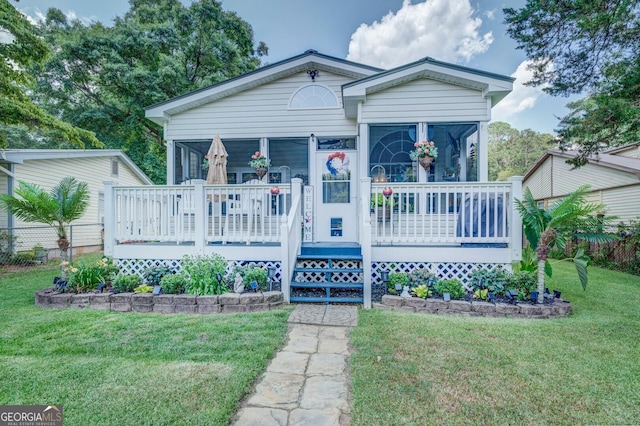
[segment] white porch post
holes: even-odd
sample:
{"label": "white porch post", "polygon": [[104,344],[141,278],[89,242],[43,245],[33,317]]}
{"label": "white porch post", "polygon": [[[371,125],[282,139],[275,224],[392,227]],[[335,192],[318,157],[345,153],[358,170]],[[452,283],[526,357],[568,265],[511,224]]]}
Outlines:
{"label": "white porch post", "polygon": [[371,234],[371,217],[369,211],[371,192],[371,177],[363,177],[360,182],[361,194],[361,205],[362,217],[360,225],[360,238],[362,257],[363,279],[363,291],[364,305],[365,309],[370,309],[372,301],[372,288],[371,278],[372,250],[371,243],[372,239]]}
{"label": "white porch post", "polygon": [[196,181],[195,184],[194,201],[193,199],[194,207],[194,219],[195,223],[194,229],[195,235],[194,242],[197,253],[204,254],[205,240],[205,221],[207,217],[205,213],[205,204],[204,199],[205,199],[203,183],[202,181]]}
{"label": "white porch post", "polygon": [[166,141],[167,155],[167,168],[166,185],[173,185],[175,182],[175,143],[171,140]]}
{"label": "white porch post", "polygon": [[115,209],[114,184],[112,181],[104,181],[104,217],[104,255],[107,256],[112,257],[113,253],[115,237],[115,216],[116,218]]}
{"label": "white porch post", "polygon": [[514,176],[509,179],[512,183],[511,194],[512,192],[510,211],[511,209],[511,243],[510,241],[512,262],[522,260],[522,237],[523,233],[522,224],[522,219],[515,206],[515,199],[522,200],[522,186],[523,176]]}
{"label": "white porch post", "polygon": [[480,122],[479,127],[479,135],[478,147],[477,145],[476,150],[478,169],[478,182],[488,182],[488,127],[487,122]]}

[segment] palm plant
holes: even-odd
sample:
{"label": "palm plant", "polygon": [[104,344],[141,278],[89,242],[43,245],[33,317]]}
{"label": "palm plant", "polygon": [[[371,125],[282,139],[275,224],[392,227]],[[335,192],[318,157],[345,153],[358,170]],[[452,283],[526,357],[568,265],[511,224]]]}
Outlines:
{"label": "palm plant", "polygon": [[61,261],[67,261],[67,254],[70,243],[67,237],[67,227],[72,221],[81,217],[88,206],[89,200],[88,183],[78,181],[72,177],[65,177],[54,187],[48,193],[37,185],[21,181],[14,191],[17,197],[6,194],[0,195],[0,207],[26,222],[44,223],[55,227],[58,238],[57,243],[61,253]]}
{"label": "palm plant", "polygon": [[[545,272],[551,277],[551,268],[547,260],[551,249],[557,248],[563,251],[568,240],[574,238],[600,242],[616,239],[616,235],[603,232],[615,217],[598,217],[597,213],[604,209],[604,205],[587,203],[586,199],[590,186],[584,185],[557,202],[546,210],[539,208],[529,188],[524,189],[523,200],[515,200],[517,209],[522,217],[525,235],[530,245],[535,251],[538,264],[537,272],[538,292],[538,304],[543,302],[545,284]],[[589,258],[584,254],[584,250],[579,248],[573,260],[582,285],[586,289],[588,279],[587,274],[587,266]]]}

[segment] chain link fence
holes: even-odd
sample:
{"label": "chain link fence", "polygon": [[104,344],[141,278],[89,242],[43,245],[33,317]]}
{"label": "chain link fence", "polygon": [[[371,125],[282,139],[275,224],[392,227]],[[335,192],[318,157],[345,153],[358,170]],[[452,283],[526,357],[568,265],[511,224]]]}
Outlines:
{"label": "chain link fence", "polygon": [[[60,258],[60,251],[57,244],[58,237],[56,233],[56,228],[52,226],[26,226],[11,228],[0,228],[0,270],[10,269],[14,267],[25,267],[35,265]],[[88,224],[73,224],[66,229],[70,245],[68,253],[70,262],[74,256],[102,251],[104,244],[104,232],[102,223],[92,223]]]}

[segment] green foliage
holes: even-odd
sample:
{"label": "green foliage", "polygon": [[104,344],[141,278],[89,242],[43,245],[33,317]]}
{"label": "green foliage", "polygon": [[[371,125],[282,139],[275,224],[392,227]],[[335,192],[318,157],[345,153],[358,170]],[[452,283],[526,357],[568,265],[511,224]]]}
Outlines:
{"label": "green foliage", "polygon": [[268,273],[266,269],[256,266],[252,266],[247,269],[244,274],[243,279],[243,283],[245,286],[245,288],[250,288],[250,284],[253,280],[257,282],[260,290],[266,290],[268,282]]}
{"label": "green foliage", "polygon": [[535,273],[528,271],[521,271],[520,272],[516,272],[507,275],[506,288],[510,289],[514,289],[518,291],[518,298],[521,300],[526,300],[530,299],[531,292],[535,291],[537,286],[537,277]]}
{"label": "green foliage", "polygon": [[413,288],[412,291],[416,296],[417,297],[424,299],[428,298],[427,297],[432,295],[432,291],[430,290],[426,284],[422,284]]}
{"label": "green foliage", "polygon": [[452,300],[461,299],[467,293],[463,286],[461,282],[457,279],[443,279],[436,282],[433,287],[433,291],[437,294],[442,296],[445,293],[449,293]]}
{"label": "green foliage", "polygon": [[160,284],[162,288],[162,292],[166,294],[179,294],[183,292],[185,277],[181,274],[167,274],[162,277]]}
{"label": "green foliage", "polygon": [[117,276],[112,283],[112,287],[116,292],[121,293],[126,293],[133,292],[136,287],[140,284],[141,278],[137,275],[126,275],[122,274]]}
{"label": "green foliage", "polygon": [[509,274],[509,273],[501,268],[496,268],[492,269],[478,269],[473,271],[470,277],[469,287],[475,292],[481,290],[487,290],[487,292],[481,292],[477,293],[480,295],[488,293],[493,293],[497,295],[503,295],[506,291],[506,284]]}
{"label": "green foliage", "polygon": [[8,263],[11,258],[13,254],[13,248],[17,241],[17,237],[5,230],[0,229],[0,264]]}
{"label": "green foliage", "polygon": [[67,250],[69,245],[66,228],[71,222],[82,217],[88,205],[90,197],[87,183],[78,181],[72,177],[65,177],[47,193],[44,189],[37,185],[21,181],[13,192],[17,195],[0,194],[0,208],[27,222],[37,222],[55,226],[58,237],[58,246],[61,251],[62,260],[66,261]]}
{"label": "green foliage", "polygon": [[134,288],[134,292],[137,293],[152,293],[154,288],[155,287],[148,285],[144,284]]}
{"label": "green foliage", "polygon": [[391,294],[398,294],[395,288],[398,284],[403,287],[408,285],[409,281],[408,274],[404,272],[391,272],[389,275],[389,281],[387,282],[388,292]]}
{"label": "green foliage", "polygon": [[[524,189],[522,201],[515,199],[516,207],[522,218],[524,229],[524,233],[531,247],[536,250],[537,259],[539,263],[544,262],[546,275],[551,276],[552,272],[551,267],[547,261],[550,251],[555,248],[564,250],[567,240],[572,239],[600,242],[610,241],[619,238],[614,234],[606,234],[603,230],[609,227],[615,217],[597,216],[605,207],[600,204],[590,204],[585,201],[590,189],[589,185],[585,185],[559,200],[546,210],[538,208],[537,203],[528,187]],[[586,288],[587,281],[586,260],[583,255],[577,257],[576,265],[583,287]],[[538,283],[538,290],[541,295],[544,290],[544,274]]]}
{"label": "green foliage", "polygon": [[81,263],[76,266],[71,265],[67,267],[67,271],[68,275],[67,279],[68,283],[68,288],[77,293],[84,293],[95,290],[98,284],[106,281],[105,270],[98,264],[89,264]]}
{"label": "green foliage", "polygon": [[530,61],[530,68],[534,73],[529,85],[543,86],[543,90],[554,95],[589,94],[585,99],[569,104],[570,114],[559,123],[558,136],[565,148],[578,150],[578,158],[568,161],[575,166],[585,165],[592,155],[610,146],[618,146],[638,141],[640,137],[640,107],[637,101],[640,95],[640,53],[637,47],[637,40],[640,35],[640,9],[638,0],[626,1],[600,0],[596,2],[550,2],[528,1],[522,9],[504,8],[507,32],[525,52]]}
{"label": "green foliage", "polygon": [[[97,147],[103,146],[93,133],[74,127],[52,115],[47,113],[41,108],[33,103],[28,94],[33,89],[34,77],[26,71],[31,67],[44,62],[50,52],[46,42],[37,35],[35,29],[24,16],[12,6],[8,0],[1,0],[0,5],[0,27],[12,41],[8,43],[0,42],[0,111],[0,123],[26,125],[32,128],[43,128],[51,130],[61,137],[79,146],[84,148],[86,142]],[[2,134],[2,139],[6,140],[6,135]]]}
{"label": "green foliage", "polygon": [[268,50],[264,44],[255,51],[252,27],[234,12],[225,10],[219,1],[203,0],[186,3],[175,0],[137,0],[131,2],[127,13],[117,18],[108,26],[96,21],[85,26],[80,20],[68,21],[59,9],[49,9],[46,21],[37,28],[52,48],[53,55],[40,67],[33,67],[32,71],[38,81],[38,97],[49,112],[63,117],[70,122],[93,131],[108,147],[123,149],[141,169],[157,183],[164,182],[166,150],[162,141],[162,126],[145,118],[144,107],[193,91],[254,70],[260,65],[259,57]]}
{"label": "green foliage", "polygon": [[228,292],[228,287],[224,284],[224,280],[218,281],[217,276],[219,273],[223,278],[226,272],[227,262],[223,257],[217,254],[213,254],[209,256],[204,255],[200,256],[184,256],[182,260],[182,266],[181,271],[187,279],[185,283],[185,292],[190,294],[201,295],[219,295]]}
{"label": "green foliage", "polygon": [[419,268],[413,270],[408,273],[408,285],[411,287],[416,287],[419,285],[428,283],[429,279],[435,279],[435,275],[433,273],[429,272],[427,268]]}
{"label": "green foliage", "polygon": [[161,279],[165,276],[172,273],[172,269],[170,267],[163,265],[155,265],[145,269],[143,272],[143,277],[147,284],[152,285],[150,286],[160,285]]}
{"label": "green foliage", "polygon": [[544,133],[538,133],[530,129],[520,131],[503,122],[491,122],[488,128],[489,141],[488,152],[489,180],[505,181],[512,176],[523,176],[548,149],[557,148],[557,144],[553,135]]}

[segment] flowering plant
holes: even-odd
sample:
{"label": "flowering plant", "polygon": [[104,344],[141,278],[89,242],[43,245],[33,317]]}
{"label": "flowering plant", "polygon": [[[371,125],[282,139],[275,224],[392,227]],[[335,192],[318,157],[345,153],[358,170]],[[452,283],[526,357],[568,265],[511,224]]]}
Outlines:
{"label": "flowering plant", "polygon": [[430,156],[437,159],[438,154],[438,150],[433,141],[424,141],[422,142],[418,142],[414,143],[415,150],[410,152],[410,157],[413,161],[423,157]]}
{"label": "flowering plant", "polygon": [[262,154],[258,151],[257,151],[251,156],[251,160],[248,164],[253,168],[264,167],[268,168],[271,164],[270,159],[268,159]]}

